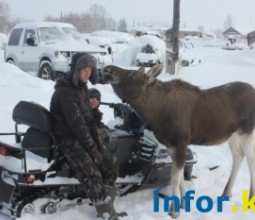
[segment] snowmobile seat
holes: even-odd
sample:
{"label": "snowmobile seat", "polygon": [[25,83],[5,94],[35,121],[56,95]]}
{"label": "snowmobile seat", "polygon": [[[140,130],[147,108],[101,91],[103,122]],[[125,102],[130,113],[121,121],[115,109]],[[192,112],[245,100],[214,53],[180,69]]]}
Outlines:
{"label": "snowmobile seat", "polygon": [[18,124],[23,124],[37,129],[43,132],[50,133],[52,132],[53,128],[53,118],[48,110],[46,109],[42,106],[34,102],[20,101],[14,108],[12,117],[14,121]]}
{"label": "snowmobile seat", "polygon": [[48,158],[50,161],[53,157],[53,147],[52,147],[54,142],[52,137],[50,135],[35,128],[29,127],[31,128],[28,128],[21,143],[22,147],[34,153],[35,154],[45,158]]}
{"label": "snowmobile seat", "polygon": [[49,111],[42,106],[36,103],[32,102],[20,101],[14,108],[12,117],[16,124],[21,124],[29,126],[21,142],[21,146],[26,149],[34,153],[35,154],[45,158],[52,159],[53,155],[53,146],[55,142],[53,134],[53,118]]}

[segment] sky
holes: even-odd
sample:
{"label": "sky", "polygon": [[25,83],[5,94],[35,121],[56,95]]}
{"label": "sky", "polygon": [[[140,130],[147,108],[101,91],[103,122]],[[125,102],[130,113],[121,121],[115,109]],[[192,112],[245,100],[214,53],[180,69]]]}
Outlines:
{"label": "sky", "polygon": [[[249,190],[249,176],[247,162],[243,162],[237,177],[233,190],[233,195],[229,202],[224,203],[223,212],[217,213],[216,197],[221,195],[230,173],[232,160],[227,144],[217,147],[205,147],[191,146],[192,150],[197,153],[197,163],[193,168],[193,174],[196,178],[185,182],[187,190],[195,190],[195,201],[191,200],[191,213],[182,211],[178,220],[225,220],[229,219],[234,220],[254,220],[254,211],[250,210],[247,212],[240,211],[234,214],[231,210],[232,206],[237,206],[241,211],[242,205],[242,190]],[[166,80],[179,78],[189,82],[202,88],[207,88],[234,81],[239,81],[248,82],[255,88],[255,77],[254,73],[255,63],[255,48],[243,50],[224,50],[220,47],[218,42],[213,42],[215,46],[208,46],[208,40],[194,38],[190,40],[195,48],[187,48],[186,52],[193,53],[201,58],[202,62],[186,67],[181,68],[180,74],[174,76],[164,72],[158,76],[162,80]],[[14,123],[12,119],[12,109],[20,100],[33,101],[39,103],[48,109],[52,94],[54,90],[54,82],[42,80],[22,71],[17,67],[3,61],[3,51],[0,50],[0,127],[0,132],[10,132],[14,131]],[[153,192],[156,188],[149,188],[149,189],[138,191],[116,199],[116,209],[119,211],[125,210],[130,215],[122,220],[168,220],[172,219],[163,211],[163,200],[160,200],[160,213],[153,212]],[[82,205],[73,207],[54,214],[29,216],[18,219],[20,220],[93,220],[99,220],[93,207],[84,204]],[[196,203],[198,197],[203,195],[212,197],[214,205],[213,210],[208,213],[202,213],[197,210]],[[109,102],[116,102],[116,97],[110,85],[102,85],[98,84],[93,86],[100,90],[102,94],[102,100]],[[105,122],[113,119],[113,110],[105,106],[100,106]],[[14,137],[8,135],[8,141],[1,136],[0,140],[12,144],[14,141]],[[163,187],[160,192],[170,195],[170,187]],[[0,214],[0,220],[12,220],[10,219]],[[220,166],[218,168],[210,171],[210,167]],[[35,203],[38,211],[40,210],[38,205],[43,203]],[[126,55],[121,58],[126,60]],[[10,161],[9,157],[6,162]]]}
{"label": "sky", "polygon": [[[41,1],[37,0],[4,0],[11,7],[12,16],[17,17],[21,17],[37,21],[42,20],[46,15],[59,16],[62,14],[67,14],[70,12],[74,12],[78,13],[87,12],[89,8],[92,4],[98,4],[104,6],[107,11],[108,15],[117,20],[125,18],[129,25],[133,26],[133,24],[139,25],[151,23],[155,25],[160,23],[171,24],[173,15],[173,0],[131,0],[127,1],[113,0],[45,0]],[[238,26],[249,27],[255,27],[255,15],[254,11],[255,5],[255,1],[253,0],[181,0],[181,26],[191,28],[196,28],[201,25],[208,29],[223,28],[223,25],[228,15],[231,15],[234,24]]]}

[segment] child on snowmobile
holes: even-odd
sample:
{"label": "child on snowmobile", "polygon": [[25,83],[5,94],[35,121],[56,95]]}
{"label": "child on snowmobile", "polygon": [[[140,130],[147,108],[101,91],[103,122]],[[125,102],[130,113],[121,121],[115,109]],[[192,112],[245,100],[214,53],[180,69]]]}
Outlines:
{"label": "child on snowmobile", "polygon": [[107,143],[111,142],[111,134],[109,129],[102,121],[102,116],[103,114],[99,109],[100,104],[101,100],[101,95],[100,91],[95,88],[91,88],[88,92],[89,96],[89,103],[93,113],[94,118],[96,122],[98,128],[99,134],[100,137],[103,142],[103,143]]}

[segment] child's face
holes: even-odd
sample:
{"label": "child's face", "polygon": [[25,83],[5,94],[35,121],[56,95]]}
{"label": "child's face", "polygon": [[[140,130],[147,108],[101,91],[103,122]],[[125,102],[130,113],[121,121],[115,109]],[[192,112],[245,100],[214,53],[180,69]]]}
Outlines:
{"label": "child's face", "polygon": [[89,97],[89,103],[91,108],[94,109],[98,107],[100,103],[99,99],[95,97],[91,97],[90,99]]}

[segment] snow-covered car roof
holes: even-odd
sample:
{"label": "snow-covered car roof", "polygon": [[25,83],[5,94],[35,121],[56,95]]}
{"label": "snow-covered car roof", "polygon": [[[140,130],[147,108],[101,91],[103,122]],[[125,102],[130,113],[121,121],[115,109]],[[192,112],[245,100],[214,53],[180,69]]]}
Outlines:
{"label": "snow-covered car roof", "polygon": [[114,41],[112,42],[119,43],[126,43],[130,41],[134,38],[133,36],[127,33],[115,31],[100,30],[102,31],[98,31],[91,33],[91,35],[101,37],[110,38]]}
{"label": "snow-covered car roof", "polygon": [[88,43],[90,44],[102,46],[105,45],[112,45],[110,44],[114,43],[110,38],[97,36],[93,36],[90,34],[82,34],[82,38],[89,41]]}
{"label": "snow-covered car roof", "polygon": [[58,27],[60,28],[65,27],[76,28],[71,24],[67,23],[55,22],[23,22],[25,23],[20,23],[15,26],[14,28],[25,28],[30,27],[34,28],[39,27]]}

